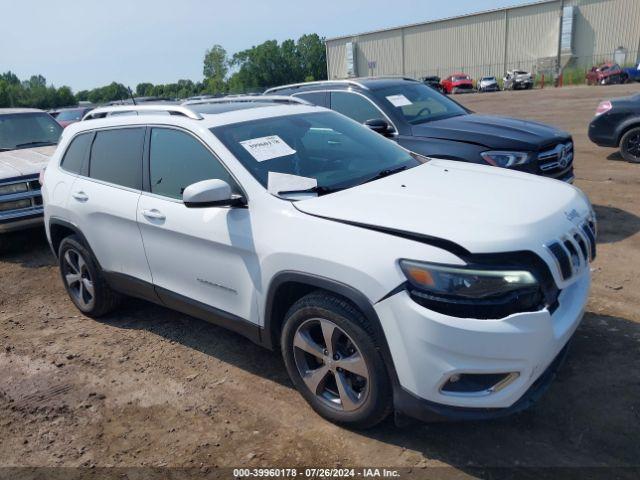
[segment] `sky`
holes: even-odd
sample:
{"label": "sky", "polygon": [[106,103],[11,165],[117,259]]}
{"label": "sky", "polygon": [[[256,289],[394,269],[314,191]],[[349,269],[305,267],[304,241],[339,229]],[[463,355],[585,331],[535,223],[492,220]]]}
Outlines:
{"label": "sky", "polygon": [[0,72],[11,70],[23,80],[39,73],[56,86],[68,85],[75,91],[94,88],[116,81],[132,87],[142,82],[171,83],[181,79],[201,80],[203,59],[206,48],[219,43],[231,54],[271,39],[280,41],[290,38],[296,39],[306,33],[316,33],[327,38],[437,19],[530,2],[530,0],[347,0],[105,0],[0,0]]}

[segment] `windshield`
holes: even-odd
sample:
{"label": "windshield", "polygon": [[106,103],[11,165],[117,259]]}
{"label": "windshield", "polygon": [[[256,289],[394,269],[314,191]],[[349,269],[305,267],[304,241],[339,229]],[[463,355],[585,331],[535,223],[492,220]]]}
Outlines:
{"label": "windshield", "polygon": [[22,113],[16,114],[0,115],[0,150],[10,150],[57,144],[63,128],[49,115],[44,113]]}
{"label": "windshield", "polygon": [[484,77],[480,80],[483,81],[494,81],[496,80],[495,77]]}
{"label": "windshield", "polygon": [[409,123],[414,125],[436,120],[467,114],[466,110],[455,102],[433,89],[421,84],[415,83],[408,83],[382,89],[375,91],[381,100],[386,102],[400,114]]}
{"label": "windshield", "polygon": [[334,190],[344,189],[363,183],[384,171],[415,167],[423,163],[391,141],[352,120],[333,112],[315,112],[311,113],[267,118],[212,128],[211,130],[257,180],[267,189],[269,172],[280,173],[316,179],[318,187]]}

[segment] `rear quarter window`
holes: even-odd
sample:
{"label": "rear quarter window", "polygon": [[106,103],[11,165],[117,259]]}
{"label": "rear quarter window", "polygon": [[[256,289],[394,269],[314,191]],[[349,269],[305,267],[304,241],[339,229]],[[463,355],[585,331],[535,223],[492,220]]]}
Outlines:
{"label": "rear quarter window", "polygon": [[110,130],[98,131],[92,146],[89,173],[89,177],[133,189],[142,189],[142,158],[145,132],[145,128],[123,128]]}
{"label": "rear quarter window", "polygon": [[79,174],[81,171],[94,133],[85,133],[77,136],[72,140],[64,155],[61,163],[61,167],[68,172]]}

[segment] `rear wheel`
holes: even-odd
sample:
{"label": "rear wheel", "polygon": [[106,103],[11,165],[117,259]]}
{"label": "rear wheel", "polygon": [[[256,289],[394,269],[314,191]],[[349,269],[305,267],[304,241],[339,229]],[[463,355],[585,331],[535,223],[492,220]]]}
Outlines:
{"label": "rear wheel", "polygon": [[316,292],[303,297],[292,306],[287,314],[281,337],[282,352],[288,372],[295,386],[315,411],[325,418],[333,422],[357,428],[369,428],[379,423],[390,413],[392,406],[390,382],[372,330],[361,313],[349,303],[339,298],[323,292]]}
{"label": "rear wheel", "polygon": [[622,157],[629,162],[638,163],[640,162],[640,127],[636,127],[626,132],[622,137],[620,143],[620,149]]}
{"label": "rear wheel", "polygon": [[110,288],[104,278],[93,255],[83,244],[77,236],[73,235],[63,239],[60,245],[58,255],[62,280],[69,296],[78,309],[83,313],[92,317],[97,317],[107,314],[116,308],[122,298]]}

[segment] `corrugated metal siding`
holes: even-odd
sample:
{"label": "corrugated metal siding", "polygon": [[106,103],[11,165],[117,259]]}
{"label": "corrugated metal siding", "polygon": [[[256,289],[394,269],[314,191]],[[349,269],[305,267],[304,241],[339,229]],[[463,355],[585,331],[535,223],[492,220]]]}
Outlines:
{"label": "corrugated metal siding", "polygon": [[346,56],[346,44],[348,40],[341,39],[339,40],[327,41],[326,45],[327,49],[327,53],[328,79],[341,79],[347,77]]}
{"label": "corrugated metal siding", "polygon": [[612,60],[614,50],[620,46],[626,48],[635,57],[627,60],[632,62],[636,59],[640,45],[640,0],[567,0],[565,5],[572,5],[577,7],[576,20],[576,27],[574,35],[574,53],[578,64],[587,65],[605,60]]}
{"label": "corrugated metal siding", "polygon": [[522,7],[508,11],[507,42],[506,70],[518,69],[533,70],[539,58],[557,56],[559,40],[561,9],[561,1]]}
{"label": "corrugated metal siding", "polygon": [[[485,75],[502,76],[507,69],[520,68],[532,70],[540,58],[556,58],[558,51],[562,0],[557,0],[440,21],[408,26],[326,41],[329,78],[346,78],[345,43],[355,41],[357,74],[361,76],[388,74],[405,75],[417,78],[428,75],[446,76],[461,69],[474,77]],[[640,0],[564,0],[564,6],[577,6],[573,39],[575,62],[581,65],[612,58],[615,49],[620,45],[629,51],[628,62],[634,61],[640,49]],[[371,73],[366,64],[374,59],[378,65]]]}
{"label": "corrugated metal siding", "polygon": [[[359,76],[371,75],[390,75],[402,73],[402,39],[400,30],[393,31],[376,33],[361,37],[356,37],[357,51],[357,72]],[[368,64],[371,60],[376,63],[376,67],[372,70],[368,69]]]}
{"label": "corrugated metal siding", "polygon": [[495,12],[405,28],[405,74],[417,78],[428,75],[437,75],[444,77],[452,73],[463,70],[474,77],[484,73],[482,66],[499,63],[504,55],[504,12]]}

